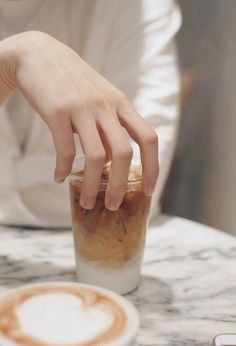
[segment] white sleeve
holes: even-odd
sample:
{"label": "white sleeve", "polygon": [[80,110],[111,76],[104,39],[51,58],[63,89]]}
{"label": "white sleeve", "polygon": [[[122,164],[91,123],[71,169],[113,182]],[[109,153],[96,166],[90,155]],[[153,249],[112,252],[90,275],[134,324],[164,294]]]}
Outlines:
{"label": "white sleeve", "polygon": [[32,155],[28,155],[15,162],[17,189],[21,199],[21,202],[35,219],[32,225],[48,227],[67,227],[71,224],[70,215],[70,206],[68,184],[67,178],[63,184],[56,184],[54,180],[54,172],[56,159],[55,154],[45,153],[35,153]]}
{"label": "white sleeve", "polygon": [[19,159],[14,162],[15,173],[18,189],[22,191],[24,189],[33,187],[39,184],[54,184],[54,173],[56,158],[56,156],[52,154],[42,153],[34,153],[36,154],[28,155]]}
{"label": "white sleeve", "polygon": [[[69,224],[68,212],[64,205],[68,206],[69,204],[65,197],[68,195],[67,187],[67,183],[57,186],[53,180],[53,176],[55,161],[53,155],[39,154],[29,155],[23,158],[18,157],[9,146],[6,151],[0,150],[1,165],[0,166],[0,179],[1,183],[0,194],[0,224],[19,225],[53,226],[56,225],[59,217],[55,217],[59,209],[64,219],[57,224],[63,226]],[[50,217],[46,218],[45,207],[50,211]]]}
{"label": "white sleeve", "polygon": [[[119,13],[117,13],[114,20],[110,43],[106,53],[106,62],[103,75],[115,85],[125,92],[128,97],[133,103],[137,110],[158,133],[159,139],[160,177],[153,198],[153,202],[151,212],[151,220],[156,215],[160,197],[169,169],[174,149],[178,123],[180,82],[175,43],[173,39],[181,24],[181,15],[178,7],[174,1],[170,0],[130,0],[124,2]],[[134,150],[139,149],[134,144]]]}
{"label": "white sleeve", "polygon": [[[9,133],[8,128],[6,125],[6,115],[1,113],[0,132],[0,180],[1,184],[0,191],[0,224],[8,224],[12,225],[21,224],[31,224],[35,222],[34,218],[30,212],[21,201],[20,194],[19,196],[16,168],[15,162],[20,157],[18,149]],[[1,112],[4,113],[3,108],[1,108]]]}
{"label": "white sleeve", "polygon": [[51,153],[35,153],[22,156],[9,129],[7,118],[7,114],[4,114],[4,106],[1,110],[0,127],[0,180],[1,184],[0,191],[0,224],[16,225],[51,226],[68,226],[70,223],[70,217],[68,193],[68,183],[56,185],[53,178],[55,162],[55,154]]}

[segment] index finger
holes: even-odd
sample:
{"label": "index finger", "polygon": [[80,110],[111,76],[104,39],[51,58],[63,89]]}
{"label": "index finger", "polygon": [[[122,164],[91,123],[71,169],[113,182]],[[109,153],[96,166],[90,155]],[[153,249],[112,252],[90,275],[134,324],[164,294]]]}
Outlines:
{"label": "index finger", "polygon": [[75,146],[73,134],[72,126],[70,122],[70,119],[65,117],[64,119],[60,119],[60,121],[57,119],[51,122],[50,127],[52,134],[57,154],[56,163],[55,174],[54,174],[56,183],[62,183],[69,174],[70,174],[73,162],[75,155]]}

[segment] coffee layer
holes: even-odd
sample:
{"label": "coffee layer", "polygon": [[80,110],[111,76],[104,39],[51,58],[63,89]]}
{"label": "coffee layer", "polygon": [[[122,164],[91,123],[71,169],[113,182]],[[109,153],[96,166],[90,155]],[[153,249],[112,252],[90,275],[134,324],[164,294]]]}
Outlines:
{"label": "coffee layer", "polygon": [[125,195],[122,203],[120,207],[117,211],[110,211],[105,208],[105,192],[101,190],[98,194],[95,206],[92,210],[86,210],[81,207],[80,202],[80,194],[81,190],[80,183],[75,181],[70,181],[70,189],[72,212],[73,229],[76,249],[83,258],[88,261],[97,261],[111,267],[117,267],[121,266],[126,262],[137,256],[143,249],[145,241],[147,217],[149,210],[151,198],[143,193],[141,190],[137,191],[128,191]]}

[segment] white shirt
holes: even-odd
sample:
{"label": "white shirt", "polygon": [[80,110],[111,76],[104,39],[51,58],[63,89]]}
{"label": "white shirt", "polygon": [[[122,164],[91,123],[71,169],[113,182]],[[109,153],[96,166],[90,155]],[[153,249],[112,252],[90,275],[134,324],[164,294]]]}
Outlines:
{"label": "white shirt", "polygon": [[[45,32],[63,42],[76,51],[83,59],[125,93],[141,115],[155,128],[159,136],[159,149],[161,173],[153,198],[151,213],[151,220],[157,216],[160,196],[169,168],[174,148],[178,121],[178,97],[180,88],[176,54],[173,38],[181,23],[181,16],[175,0],[94,0],[0,0],[0,31],[1,39],[19,32],[37,30]],[[66,226],[70,225],[70,212],[67,182],[63,186],[53,183],[53,171],[55,163],[55,150],[50,132],[44,123],[19,92],[15,92],[0,109],[0,223],[14,225],[29,225],[51,227]],[[133,147],[137,152],[137,145]]]}

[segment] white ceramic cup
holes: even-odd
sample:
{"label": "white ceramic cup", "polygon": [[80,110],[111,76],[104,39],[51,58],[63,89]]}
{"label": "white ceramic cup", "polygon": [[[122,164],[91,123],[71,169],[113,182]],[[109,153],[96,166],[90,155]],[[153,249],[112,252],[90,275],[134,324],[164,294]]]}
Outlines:
{"label": "white ceramic cup", "polygon": [[0,346],[7,346],[88,346],[134,346],[136,337],[139,327],[139,318],[138,313],[132,304],[125,298],[111,291],[95,286],[85,284],[57,282],[35,284],[27,285],[13,290],[0,298]]}

